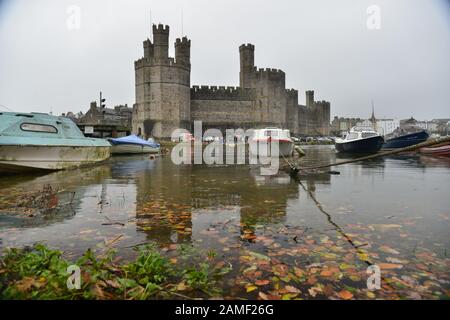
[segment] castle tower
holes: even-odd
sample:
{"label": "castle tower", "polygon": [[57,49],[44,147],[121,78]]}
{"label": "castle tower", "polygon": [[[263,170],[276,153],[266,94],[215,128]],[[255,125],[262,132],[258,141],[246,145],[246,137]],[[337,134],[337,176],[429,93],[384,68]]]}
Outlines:
{"label": "castle tower", "polygon": [[191,42],[186,38],[188,37],[184,37],[181,39],[177,38],[175,44],[175,59],[176,63],[183,65],[190,68],[190,46]]}
{"label": "castle tower", "polygon": [[136,102],[133,107],[132,132],[147,138],[151,136],[160,139],[170,139],[173,130],[180,128],[190,129],[190,41],[186,38],[175,40],[176,59],[168,57],[169,26],[153,25],[153,44],[147,39],[144,43],[144,57],[135,62],[135,88]]}
{"label": "castle tower", "polygon": [[143,42],[144,52],[144,58],[152,60],[153,59],[153,55],[154,47],[150,40],[147,38],[148,39]]}
{"label": "castle tower", "polygon": [[314,92],[313,90],[309,90],[305,92],[306,96],[306,106],[310,108],[313,107],[314,103]]}
{"label": "castle tower", "polygon": [[253,72],[255,68],[254,61],[254,53],[255,47],[251,44],[244,44],[239,47],[240,57],[240,87],[244,88],[248,88],[252,87],[251,82],[251,77]]}
{"label": "castle tower", "polygon": [[166,64],[168,60],[168,50],[169,30],[169,26],[165,26],[161,24],[157,25],[153,25],[153,31],[154,53],[154,60],[155,64]]}

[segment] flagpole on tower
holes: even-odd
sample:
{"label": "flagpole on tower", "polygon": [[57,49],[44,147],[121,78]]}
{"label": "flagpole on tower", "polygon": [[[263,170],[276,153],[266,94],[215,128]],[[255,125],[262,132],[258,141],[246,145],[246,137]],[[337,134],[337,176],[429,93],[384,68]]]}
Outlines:
{"label": "flagpole on tower", "polygon": [[181,39],[184,35],[184,31],[183,28],[184,26],[183,23],[184,25],[183,21],[184,23],[183,18],[183,8],[181,8]]}

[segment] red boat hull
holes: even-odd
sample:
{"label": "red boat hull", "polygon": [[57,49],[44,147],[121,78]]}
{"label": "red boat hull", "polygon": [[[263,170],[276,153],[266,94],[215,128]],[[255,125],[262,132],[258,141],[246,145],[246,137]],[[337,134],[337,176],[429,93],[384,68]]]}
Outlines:
{"label": "red boat hull", "polygon": [[426,148],[422,148],[420,149],[420,153],[426,155],[439,156],[446,157],[450,157],[450,144],[447,144],[447,145],[436,147]]}

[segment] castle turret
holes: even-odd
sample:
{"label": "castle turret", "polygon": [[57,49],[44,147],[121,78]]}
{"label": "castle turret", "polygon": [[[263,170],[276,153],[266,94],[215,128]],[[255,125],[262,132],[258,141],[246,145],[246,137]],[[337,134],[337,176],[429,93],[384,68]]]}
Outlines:
{"label": "castle turret", "polygon": [[191,42],[187,37],[183,37],[182,39],[178,38],[176,39],[175,46],[175,59],[177,64],[180,64],[190,68],[190,46]]}
{"label": "castle turret", "polygon": [[148,39],[143,42],[144,52],[144,58],[149,59],[153,59],[153,52],[154,48],[153,45],[149,39],[147,38]]}
{"label": "castle turret", "polygon": [[313,90],[310,90],[306,91],[306,106],[310,108],[313,107],[314,103],[314,92]]}
{"label": "castle turret", "polygon": [[168,61],[168,50],[169,30],[169,26],[160,24],[158,25],[153,25],[154,59],[154,63],[159,64],[166,64]]}
{"label": "castle turret", "polygon": [[136,101],[134,107],[132,124],[134,133],[140,134],[146,138],[152,136],[159,139],[169,138],[174,130],[180,128],[190,129],[190,41],[186,38],[179,39],[175,42],[176,60],[168,55],[169,26],[153,25],[153,44],[147,39],[144,43],[144,57],[135,61]]}
{"label": "castle turret", "polygon": [[251,75],[254,70],[254,53],[255,47],[251,44],[244,44],[239,47],[240,57],[240,87],[247,88],[251,87]]}

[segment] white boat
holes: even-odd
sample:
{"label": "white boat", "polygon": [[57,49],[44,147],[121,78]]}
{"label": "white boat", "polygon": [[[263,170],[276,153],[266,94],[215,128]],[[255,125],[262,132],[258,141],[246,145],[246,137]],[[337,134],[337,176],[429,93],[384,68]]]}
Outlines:
{"label": "white boat", "polygon": [[249,142],[249,150],[251,155],[253,156],[274,157],[272,156],[284,157],[288,157],[293,155],[294,147],[294,143],[290,136],[290,131],[286,129],[274,128],[267,128],[263,129],[255,129],[251,138]]}
{"label": "white boat", "polygon": [[112,146],[111,151],[112,154],[136,154],[155,153],[159,153],[160,149],[160,144],[156,143],[153,141],[147,141],[142,139],[135,135],[131,135],[125,137],[113,139],[109,139]]}
{"label": "white boat", "polygon": [[108,142],[102,139],[86,138],[73,121],[67,118],[40,113],[26,113],[0,112],[0,172],[19,172],[35,170],[59,170],[79,167],[105,160],[110,157],[110,146]]}

